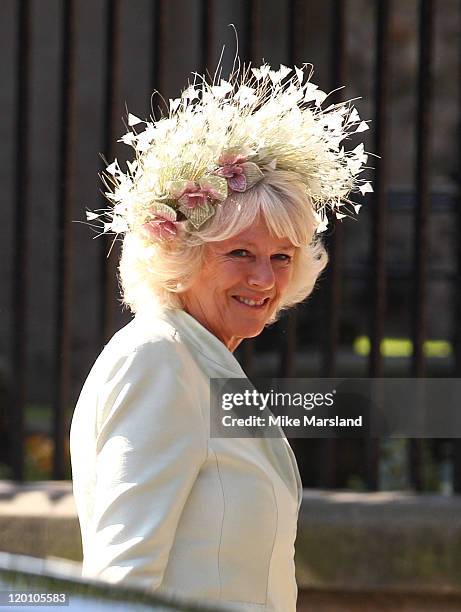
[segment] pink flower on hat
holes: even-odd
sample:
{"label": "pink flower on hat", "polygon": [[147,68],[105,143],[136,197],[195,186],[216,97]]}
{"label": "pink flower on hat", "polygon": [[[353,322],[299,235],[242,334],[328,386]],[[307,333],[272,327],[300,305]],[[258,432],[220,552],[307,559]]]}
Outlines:
{"label": "pink flower on hat", "polygon": [[219,191],[211,186],[212,185],[201,186],[192,181],[187,181],[183,188],[181,190],[174,194],[180,205],[190,209],[205,205],[210,200],[218,200],[222,198]]}
{"label": "pink flower on hat", "polygon": [[157,213],[154,217],[147,222],[143,224],[142,228],[149,237],[157,241],[168,241],[173,239],[176,237],[178,229],[177,224],[165,215]]}
{"label": "pink flower on hat", "polygon": [[192,209],[198,206],[205,204],[207,200],[207,196],[202,189],[194,184],[194,186],[185,188],[183,192],[179,195],[178,200],[179,204],[188,208]]}
{"label": "pink flower on hat", "polygon": [[229,154],[223,153],[217,162],[221,165],[215,172],[216,175],[227,179],[229,188],[237,192],[244,192],[247,188],[247,180],[244,171],[244,167],[243,165],[246,161],[246,156],[239,154]]}

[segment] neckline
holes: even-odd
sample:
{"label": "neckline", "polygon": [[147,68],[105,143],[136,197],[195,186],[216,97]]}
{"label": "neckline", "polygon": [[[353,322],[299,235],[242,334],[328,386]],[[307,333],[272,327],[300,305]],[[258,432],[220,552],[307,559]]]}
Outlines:
{"label": "neckline", "polygon": [[[209,360],[231,372],[235,376],[236,373],[239,377],[246,377],[246,375],[233,353],[228,349],[226,345],[196,319],[184,310],[177,308],[167,308],[147,318],[152,321],[159,318],[169,323],[176,331],[181,339],[192,344],[195,350],[200,353]],[[145,321],[146,312],[143,317]]]}
{"label": "neckline", "polygon": [[[192,344],[195,350],[207,359],[228,371],[233,376],[248,378],[233,353],[227,348],[225,344],[188,313],[181,309],[168,308],[150,315],[146,318],[151,323],[159,319],[167,322],[175,331],[181,340]],[[280,438],[283,442],[293,470],[298,497],[298,511],[302,500],[302,484],[295,456],[282,427],[279,425]],[[263,437],[269,444],[273,446],[273,438]],[[136,318],[142,318],[138,314]]]}

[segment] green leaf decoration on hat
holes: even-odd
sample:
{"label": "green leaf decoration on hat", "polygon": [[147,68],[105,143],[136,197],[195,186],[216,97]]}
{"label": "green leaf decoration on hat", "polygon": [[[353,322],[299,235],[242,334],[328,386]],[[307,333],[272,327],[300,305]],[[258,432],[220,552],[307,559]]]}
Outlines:
{"label": "green leaf decoration on hat", "polygon": [[171,207],[165,204],[155,201],[150,207],[149,212],[153,215],[158,215],[168,220],[172,221],[176,221],[177,215],[175,210]]}
{"label": "green leaf decoration on hat", "polygon": [[163,197],[173,200],[176,200],[188,187],[192,189],[195,185],[194,181],[186,179],[179,179],[177,180],[172,180],[167,182],[166,185],[167,195]]}
{"label": "green leaf decoration on hat", "polygon": [[186,206],[180,206],[179,209],[184,215],[195,229],[199,229],[207,220],[214,216],[215,212],[215,208],[209,201],[194,208],[190,208]]}
{"label": "green leaf decoration on hat", "polygon": [[252,162],[245,162],[241,164],[246,180],[246,190],[250,189],[256,184],[264,177],[263,173],[256,163]]}
{"label": "green leaf decoration on hat", "polygon": [[228,194],[228,185],[226,179],[218,176],[212,175],[208,175],[199,180],[199,184],[201,188],[209,192],[210,196],[214,199],[218,201],[223,201],[227,198]]}

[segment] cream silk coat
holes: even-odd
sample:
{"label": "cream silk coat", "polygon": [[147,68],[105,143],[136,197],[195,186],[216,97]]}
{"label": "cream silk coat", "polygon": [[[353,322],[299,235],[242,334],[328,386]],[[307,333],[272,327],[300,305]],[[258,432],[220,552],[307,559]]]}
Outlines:
{"label": "cream silk coat", "polygon": [[74,494],[80,522],[84,555],[83,576],[155,590],[196,601],[215,603],[237,611],[295,612],[297,590],[294,562],[294,546],[302,489],[295,457],[282,431],[280,438],[210,438],[210,398],[209,379],[213,377],[246,377],[234,356],[221,342],[188,314],[180,310],[169,310],[151,319],[139,315],[112,338],[95,363],[85,383],[73,416],[70,439]]}

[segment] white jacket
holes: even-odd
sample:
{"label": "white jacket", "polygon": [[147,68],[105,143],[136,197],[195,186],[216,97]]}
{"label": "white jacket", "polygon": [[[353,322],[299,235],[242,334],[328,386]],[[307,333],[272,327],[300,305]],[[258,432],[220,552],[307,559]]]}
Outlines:
{"label": "white jacket", "polygon": [[219,603],[240,611],[295,612],[297,593],[294,562],[294,546],[302,488],[295,457],[283,433],[281,438],[209,438],[210,402],[209,378],[246,376],[231,352],[213,335],[188,314],[180,310],[169,310],[151,319],[138,316],[111,339],[95,363],[83,387],[72,421],[70,440],[74,494],[80,522],[84,555],[83,576],[158,590],[197,601]]}

